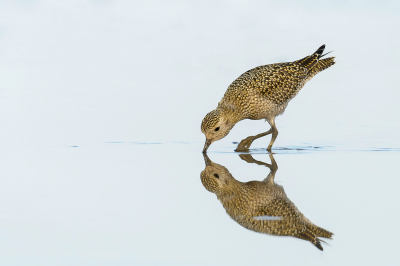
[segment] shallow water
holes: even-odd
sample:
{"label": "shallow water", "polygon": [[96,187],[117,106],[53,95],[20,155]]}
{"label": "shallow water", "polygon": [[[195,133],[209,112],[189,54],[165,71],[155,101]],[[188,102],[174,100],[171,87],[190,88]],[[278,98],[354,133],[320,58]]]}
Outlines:
{"label": "shallow water", "polygon": [[[274,181],[283,187],[288,197],[307,218],[317,225],[334,233],[333,239],[322,243],[324,251],[318,250],[309,242],[291,237],[282,237],[256,233],[242,227],[229,217],[215,195],[209,192],[203,186],[199,176],[206,166],[201,152],[203,143],[145,143],[109,142],[88,145],[48,147],[15,147],[5,150],[9,156],[3,158],[1,174],[5,177],[0,188],[1,226],[0,254],[5,265],[107,265],[111,263],[121,265],[243,265],[265,263],[272,265],[337,265],[345,260],[348,264],[379,265],[382,257],[389,266],[398,263],[399,233],[396,229],[400,219],[397,211],[400,207],[398,192],[400,185],[397,166],[400,158],[400,154],[397,149],[390,151],[380,148],[362,150],[324,145],[304,145],[282,148],[276,147],[273,155],[279,167]],[[267,167],[243,161],[238,154],[232,152],[236,145],[223,148],[213,147],[208,155],[212,161],[226,167],[235,179],[244,182],[265,179],[270,171]],[[270,163],[270,157],[262,148],[251,151],[254,159],[261,162]]]}

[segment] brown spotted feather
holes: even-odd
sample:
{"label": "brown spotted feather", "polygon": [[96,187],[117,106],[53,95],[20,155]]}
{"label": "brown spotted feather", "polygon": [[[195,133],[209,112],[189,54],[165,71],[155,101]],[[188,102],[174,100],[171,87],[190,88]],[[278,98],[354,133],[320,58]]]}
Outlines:
{"label": "brown spotted feather", "polygon": [[[247,71],[230,84],[223,97],[219,103],[216,109],[207,114],[204,118],[201,125],[201,130],[206,136],[206,145],[202,152],[205,152],[210,144],[226,136],[236,123],[242,120],[247,119],[257,120],[264,119],[268,121],[271,126],[272,138],[268,148],[269,152],[278,133],[275,123],[275,117],[282,114],[285,110],[290,100],[294,98],[308,81],[318,73],[335,64],[333,57],[322,59],[325,45],[322,45],[316,52],[309,56],[293,62],[270,64],[257,67]],[[251,145],[251,141],[249,144],[243,144],[244,146]],[[218,125],[222,125],[220,131]],[[218,128],[219,132],[214,131]],[[258,134],[263,136],[266,134]]]}
{"label": "brown spotted feather", "polygon": [[[290,236],[309,241],[322,251],[319,237],[331,238],[333,234],[326,230],[315,225],[302,214],[291,200],[287,196],[282,186],[275,184],[272,179],[262,181],[252,181],[245,183],[236,180],[225,167],[209,161],[208,165],[205,170],[201,173],[201,180],[205,188],[209,191],[216,194],[217,198],[222,204],[228,215],[240,225],[250,230],[257,232],[280,236]],[[279,218],[277,219],[256,219],[264,216]]]}

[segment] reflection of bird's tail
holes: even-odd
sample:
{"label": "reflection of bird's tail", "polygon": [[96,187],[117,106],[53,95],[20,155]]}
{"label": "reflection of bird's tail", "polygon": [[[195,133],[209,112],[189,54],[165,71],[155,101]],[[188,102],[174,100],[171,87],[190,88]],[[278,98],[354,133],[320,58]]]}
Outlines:
{"label": "reflection of bird's tail", "polygon": [[295,237],[305,240],[309,241],[316,246],[319,250],[323,250],[323,248],[321,244],[321,240],[317,238],[317,237],[308,227],[306,230],[302,232],[295,235]]}
{"label": "reflection of bird's tail", "polygon": [[321,237],[327,238],[331,239],[333,234],[333,233],[330,232],[322,228],[318,227],[314,225],[314,227],[312,229],[316,236]]}

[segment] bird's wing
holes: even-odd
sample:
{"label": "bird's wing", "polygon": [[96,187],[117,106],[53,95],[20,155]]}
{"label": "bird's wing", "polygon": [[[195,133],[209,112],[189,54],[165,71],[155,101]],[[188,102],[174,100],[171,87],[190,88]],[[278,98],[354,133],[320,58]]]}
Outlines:
{"label": "bird's wing", "polygon": [[307,70],[303,67],[290,63],[279,63],[270,65],[262,66],[254,69],[250,85],[252,87],[263,96],[277,104],[283,103],[295,96],[298,91],[304,84],[307,77]]}
{"label": "bird's wing", "polygon": [[281,217],[282,221],[283,219],[292,218],[298,218],[300,217],[298,212],[295,206],[291,203],[286,200],[280,198],[276,198],[271,201],[270,200],[267,204],[258,207],[254,216],[262,216]]}
{"label": "bird's wing", "polygon": [[323,250],[319,239],[316,234],[313,230],[315,228],[310,228],[302,218],[304,216],[298,212],[294,205],[283,199],[277,198],[270,203],[265,206],[260,207],[258,211],[258,215],[253,217],[254,220],[259,220],[269,221],[266,224],[275,235],[281,235],[297,237],[298,238],[309,241],[317,247],[318,249]]}
{"label": "bird's wing", "polygon": [[289,235],[293,236],[299,232],[306,230],[306,225],[301,219],[295,206],[287,201],[280,198],[276,198],[271,201],[265,205],[258,207],[256,213],[253,214],[253,219],[260,221],[266,221],[266,224],[274,234],[279,235]]}

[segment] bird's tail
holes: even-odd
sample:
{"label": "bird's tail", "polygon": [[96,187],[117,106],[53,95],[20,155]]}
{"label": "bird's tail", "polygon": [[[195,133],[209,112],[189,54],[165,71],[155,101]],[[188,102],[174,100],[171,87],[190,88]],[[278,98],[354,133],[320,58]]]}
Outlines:
{"label": "bird's tail", "polygon": [[308,56],[294,62],[294,63],[299,65],[307,69],[311,69],[312,68],[318,63],[318,59],[322,57],[322,54],[325,48],[325,45],[323,45],[316,50],[312,55]]}
{"label": "bird's tail", "polygon": [[313,54],[302,59],[295,61],[294,63],[299,65],[305,68],[310,72],[315,75],[317,73],[329,67],[335,63],[334,61],[334,57],[329,58],[320,60],[321,58],[330,53],[330,52],[323,54],[324,48],[325,50],[325,45],[323,45],[317,49]]}
{"label": "bird's tail", "polygon": [[329,58],[318,60],[317,64],[313,67],[314,68],[309,69],[307,76],[307,81],[309,80],[317,74],[322,71],[326,69],[335,64],[335,60],[334,62],[335,57],[331,57]]}
{"label": "bird's tail", "polygon": [[318,73],[335,64],[335,60],[334,62],[335,57],[330,57],[325,59],[319,60],[315,67],[310,71],[313,73]]}

